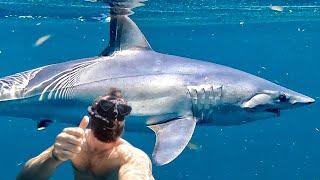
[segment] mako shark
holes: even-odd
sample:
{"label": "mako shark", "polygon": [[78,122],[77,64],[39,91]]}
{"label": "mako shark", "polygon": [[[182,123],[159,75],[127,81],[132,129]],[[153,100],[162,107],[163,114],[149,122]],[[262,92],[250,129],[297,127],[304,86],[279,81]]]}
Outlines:
{"label": "mako shark", "polygon": [[38,121],[38,127],[46,126],[48,122],[58,121],[73,124],[78,124],[87,108],[97,96],[105,94],[110,88],[115,87],[122,91],[125,98],[132,107],[132,112],[126,121],[126,131],[148,132],[148,126],[156,135],[155,147],[152,155],[155,163],[159,165],[167,164],[176,158],[185,148],[192,136],[197,124],[223,126],[239,125],[262,119],[280,116],[280,111],[314,103],[314,99],[242,71],[209,62],[159,53],[153,50],[137,26],[128,16],[127,9],[115,8],[114,3],[111,7],[110,38],[108,46],[100,56],[55,64],[46,66],[8,76],[0,79],[0,109],[1,115],[28,118]]}

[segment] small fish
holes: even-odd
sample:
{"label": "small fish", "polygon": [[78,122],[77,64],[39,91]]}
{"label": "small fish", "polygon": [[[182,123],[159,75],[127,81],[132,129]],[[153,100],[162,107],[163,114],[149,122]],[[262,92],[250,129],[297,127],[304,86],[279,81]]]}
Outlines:
{"label": "small fish", "polygon": [[274,11],[282,12],[284,9],[282,6],[270,6],[270,9]]}
{"label": "small fish", "polygon": [[320,130],[317,128],[314,129],[319,132],[320,132]]}
{"label": "small fish", "polygon": [[198,150],[202,148],[202,145],[192,144],[194,143],[189,142],[187,145],[187,147],[191,150]]}
{"label": "small fish", "polygon": [[37,47],[41,45],[48,40],[51,36],[50,34],[43,36],[38,39],[35,43],[34,46]]}

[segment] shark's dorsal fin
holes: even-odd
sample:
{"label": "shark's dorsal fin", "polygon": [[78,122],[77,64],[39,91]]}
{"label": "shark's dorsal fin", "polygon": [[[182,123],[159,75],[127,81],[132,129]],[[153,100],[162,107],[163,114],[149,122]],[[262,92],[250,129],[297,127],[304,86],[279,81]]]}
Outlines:
{"label": "shark's dorsal fin", "polygon": [[116,51],[129,50],[133,49],[146,50],[151,50],[151,48],[145,37],[140,30],[136,24],[126,15],[111,15],[110,28],[110,38],[108,47],[100,54],[103,56],[107,56],[112,54]]}

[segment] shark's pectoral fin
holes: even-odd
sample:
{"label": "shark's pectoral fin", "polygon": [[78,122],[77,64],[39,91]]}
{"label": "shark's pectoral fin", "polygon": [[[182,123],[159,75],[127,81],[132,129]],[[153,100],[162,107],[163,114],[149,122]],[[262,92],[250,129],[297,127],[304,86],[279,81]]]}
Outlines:
{"label": "shark's pectoral fin", "polygon": [[43,130],[51,124],[54,122],[51,120],[42,120],[38,122],[37,126],[37,130],[39,131]]}
{"label": "shark's pectoral fin", "polygon": [[187,145],[193,134],[196,124],[196,120],[192,117],[185,118],[180,118],[175,120],[160,124],[147,126],[155,132],[156,136],[156,141],[153,153],[153,158],[154,162],[158,165],[164,165],[170,162],[176,158],[183,150]]}

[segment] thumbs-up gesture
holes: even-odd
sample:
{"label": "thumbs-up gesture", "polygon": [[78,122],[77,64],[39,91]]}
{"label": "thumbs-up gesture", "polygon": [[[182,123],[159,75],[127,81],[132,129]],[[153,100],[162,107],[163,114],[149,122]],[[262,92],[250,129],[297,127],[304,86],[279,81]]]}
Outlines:
{"label": "thumbs-up gesture", "polygon": [[81,150],[83,142],[84,144],[85,138],[85,130],[89,123],[89,119],[88,116],[84,116],[78,127],[65,128],[61,133],[57,135],[56,140],[53,147],[52,153],[53,157],[54,157],[62,161],[67,161],[65,160],[73,159]]}

